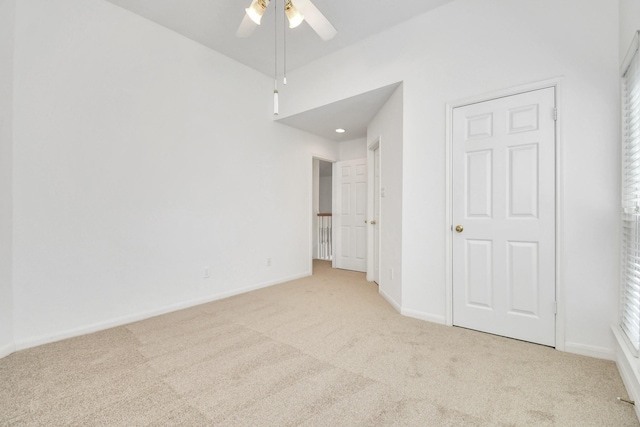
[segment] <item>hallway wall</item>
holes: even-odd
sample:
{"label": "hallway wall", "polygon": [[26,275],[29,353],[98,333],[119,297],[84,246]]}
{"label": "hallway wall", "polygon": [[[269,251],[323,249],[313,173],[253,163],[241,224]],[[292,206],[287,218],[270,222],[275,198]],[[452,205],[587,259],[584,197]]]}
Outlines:
{"label": "hallway wall", "polygon": [[13,175],[12,170],[13,140],[13,56],[15,10],[16,0],[0,0],[0,358],[13,351],[13,273],[12,269],[13,247],[13,192],[12,185]]}

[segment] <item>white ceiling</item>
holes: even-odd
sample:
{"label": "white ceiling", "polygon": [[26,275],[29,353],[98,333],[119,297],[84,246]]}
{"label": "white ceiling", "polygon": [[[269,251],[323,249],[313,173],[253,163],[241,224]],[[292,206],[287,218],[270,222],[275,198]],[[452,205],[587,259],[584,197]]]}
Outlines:
{"label": "white ceiling", "polygon": [[[274,5],[282,12],[283,0],[273,0],[263,16],[262,23],[249,38],[237,38],[235,33],[245,14],[244,9],[250,5],[251,0],[107,0],[213,49],[268,76],[274,76],[274,28],[278,29],[277,34],[281,47],[284,31],[284,14],[278,13],[278,23],[274,24]],[[292,70],[379,32],[454,0],[313,0],[313,2],[339,32],[331,41],[322,41],[306,23],[294,29],[286,29],[286,55],[287,69]],[[342,101],[309,112],[310,117],[304,117],[304,113],[280,122],[335,140],[347,140],[362,136],[364,119],[373,117],[391,93],[388,87],[374,93]],[[350,132],[341,137],[327,134],[325,130],[343,127]],[[282,46],[278,53],[278,74],[282,75]],[[320,127],[318,120],[324,121]],[[339,118],[343,121],[330,121]]]}
{"label": "white ceiling", "polygon": [[[339,142],[366,137],[367,125],[401,83],[396,83],[342,100],[277,120],[278,122]],[[346,129],[346,133],[335,133],[336,128]]]}

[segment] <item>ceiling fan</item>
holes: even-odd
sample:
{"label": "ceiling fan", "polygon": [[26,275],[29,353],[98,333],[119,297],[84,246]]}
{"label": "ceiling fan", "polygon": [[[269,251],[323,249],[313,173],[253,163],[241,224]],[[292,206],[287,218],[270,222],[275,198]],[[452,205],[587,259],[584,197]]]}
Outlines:
{"label": "ceiling fan", "polygon": [[[337,31],[324,15],[320,11],[310,0],[284,0],[284,5],[285,13],[289,21],[289,28],[295,28],[305,20],[313,30],[325,41],[332,39],[337,33]],[[236,33],[237,37],[249,37],[260,23],[261,19],[271,0],[253,0],[249,7],[245,9],[246,13]]]}

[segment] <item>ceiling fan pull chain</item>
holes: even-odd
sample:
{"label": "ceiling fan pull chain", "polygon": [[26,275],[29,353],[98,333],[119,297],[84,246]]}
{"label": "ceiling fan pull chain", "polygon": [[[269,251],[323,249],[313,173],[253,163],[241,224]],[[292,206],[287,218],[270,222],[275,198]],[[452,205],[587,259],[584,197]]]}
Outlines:
{"label": "ceiling fan pull chain", "polygon": [[[286,34],[286,30],[287,26],[286,23],[286,19],[283,19],[283,72],[283,84],[286,85],[287,83],[287,79],[286,75],[287,69],[286,57],[287,53]],[[286,12],[286,5],[285,7],[285,14]]]}

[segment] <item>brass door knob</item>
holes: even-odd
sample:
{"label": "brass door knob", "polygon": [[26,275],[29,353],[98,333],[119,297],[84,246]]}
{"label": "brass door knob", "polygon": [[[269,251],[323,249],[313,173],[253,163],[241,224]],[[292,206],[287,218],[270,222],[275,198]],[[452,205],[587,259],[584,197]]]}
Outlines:
{"label": "brass door knob", "polygon": [[378,223],[374,220],[373,219],[370,223],[373,225],[377,224]]}
{"label": "brass door knob", "polygon": [[456,232],[460,233],[464,230],[463,226],[459,225],[458,224],[455,228]]}

